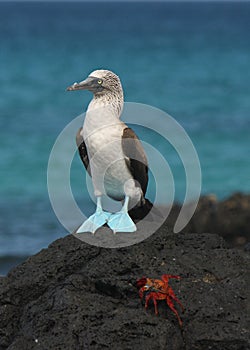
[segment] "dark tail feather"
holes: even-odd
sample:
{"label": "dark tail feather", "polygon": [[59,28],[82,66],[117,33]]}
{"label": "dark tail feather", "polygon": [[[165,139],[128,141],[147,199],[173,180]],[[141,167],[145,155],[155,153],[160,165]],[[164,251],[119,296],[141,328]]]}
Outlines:
{"label": "dark tail feather", "polygon": [[146,216],[147,216],[149,212],[150,212],[153,207],[153,205],[149,200],[145,198],[143,205],[137,206],[133,208],[128,212],[130,216],[133,220],[141,220]]}

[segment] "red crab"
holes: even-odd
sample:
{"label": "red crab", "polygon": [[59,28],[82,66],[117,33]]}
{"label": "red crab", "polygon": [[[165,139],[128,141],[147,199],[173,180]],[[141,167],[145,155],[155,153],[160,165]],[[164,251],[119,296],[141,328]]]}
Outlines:
{"label": "red crab", "polygon": [[152,279],[144,277],[136,281],[136,285],[139,290],[139,295],[142,300],[145,296],[145,308],[147,308],[150,300],[153,300],[155,310],[155,314],[158,314],[157,300],[166,300],[167,304],[170,308],[175,314],[179,322],[179,325],[182,326],[182,321],[176,309],[175,309],[173,301],[176,301],[180,306],[184,313],[184,308],[180,301],[175,295],[173,289],[169,285],[169,279],[173,278],[176,279],[180,279],[180,276],[178,276],[163,274],[161,279]]}

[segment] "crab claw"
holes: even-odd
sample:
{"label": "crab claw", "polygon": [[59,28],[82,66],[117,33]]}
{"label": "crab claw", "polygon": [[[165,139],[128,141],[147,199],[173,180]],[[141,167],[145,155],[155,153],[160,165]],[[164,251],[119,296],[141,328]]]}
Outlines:
{"label": "crab claw", "polygon": [[143,277],[141,278],[136,281],[136,285],[137,289],[139,289],[146,285],[147,281],[147,278],[145,277]]}

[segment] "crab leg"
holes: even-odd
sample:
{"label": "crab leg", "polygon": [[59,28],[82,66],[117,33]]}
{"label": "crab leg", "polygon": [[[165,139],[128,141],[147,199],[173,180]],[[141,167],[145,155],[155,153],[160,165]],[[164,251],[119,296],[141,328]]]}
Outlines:
{"label": "crab leg", "polygon": [[151,292],[147,297],[146,295],[145,302],[145,308],[147,309],[149,302],[152,298],[153,301],[155,310],[155,314],[158,315],[158,313],[157,302],[155,297]]}
{"label": "crab leg", "polygon": [[145,309],[149,308],[148,307],[149,302],[152,296],[150,295],[152,294],[148,294],[145,299]]}
{"label": "crab leg", "polygon": [[183,313],[185,310],[185,309],[181,302],[180,301],[175,295],[171,293],[170,295],[172,299],[176,301],[179,305],[181,308]]}
{"label": "crab leg", "polygon": [[167,296],[166,299],[167,304],[174,313],[176,316],[178,320],[180,327],[182,326],[182,322],[181,318],[180,318],[178,313],[174,306],[170,296]]}
{"label": "crab leg", "polygon": [[157,301],[155,297],[156,296],[152,296],[153,301],[155,310],[155,314],[158,315],[158,312]]}
{"label": "crab leg", "polygon": [[163,274],[162,276],[162,280],[166,283],[168,284],[170,278],[171,279],[180,279],[180,276],[174,275]]}

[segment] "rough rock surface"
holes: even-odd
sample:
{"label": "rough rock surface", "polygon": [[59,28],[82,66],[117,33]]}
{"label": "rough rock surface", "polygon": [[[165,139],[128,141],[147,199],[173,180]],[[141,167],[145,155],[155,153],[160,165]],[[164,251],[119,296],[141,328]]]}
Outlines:
{"label": "rough rock surface", "polygon": [[[204,232],[217,233],[222,236],[231,247],[236,247],[243,248],[247,245],[250,245],[250,224],[249,226],[250,218],[250,195],[240,193],[236,193],[222,201],[218,201],[216,195],[209,195],[201,197],[197,207],[195,213],[187,226],[182,230],[185,232],[193,232],[200,233]],[[170,227],[174,225],[177,216],[180,210],[180,207],[177,203],[173,208],[169,217],[168,222]]]}
{"label": "rough rock surface", "polygon": [[[0,279],[0,349],[18,350],[41,349],[45,350],[104,349],[127,349],[208,350],[246,350],[250,348],[247,318],[247,297],[249,286],[247,275],[249,264],[249,254],[241,250],[226,248],[222,238],[214,234],[172,234],[165,225],[151,237],[142,243],[130,247],[118,249],[107,249],[90,246],[71,235],[56,241],[48,247],[11,271],[6,277]],[[179,281],[171,280],[171,286],[186,308],[185,314],[181,314],[183,321],[183,329],[179,327],[177,320],[163,301],[159,302],[159,316],[154,315],[153,305],[146,311],[141,304],[137,290],[134,285],[137,278],[144,276],[159,278],[163,273],[178,274],[183,278]]]}

